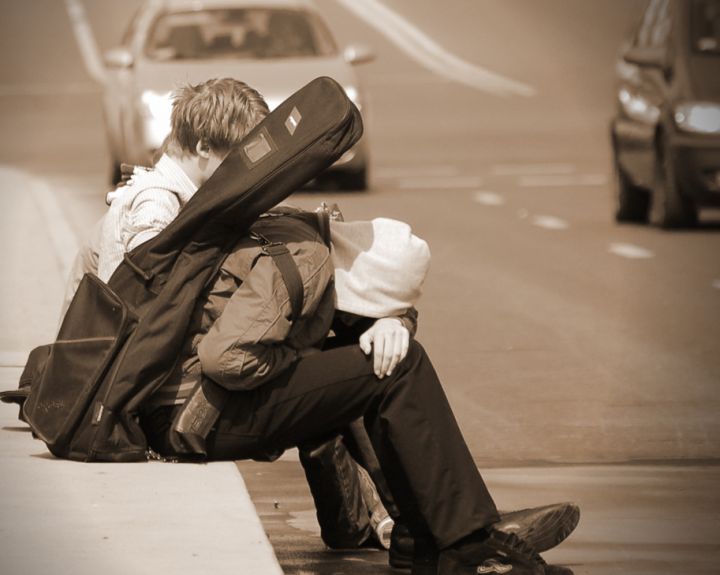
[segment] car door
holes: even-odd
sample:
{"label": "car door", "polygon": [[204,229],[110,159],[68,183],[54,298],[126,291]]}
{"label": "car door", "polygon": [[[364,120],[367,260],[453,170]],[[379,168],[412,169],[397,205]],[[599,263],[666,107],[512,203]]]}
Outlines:
{"label": "car door", "polygon": [[644,12],[636,33],[624,51],[618,67],[618,100],[619,116],[615,126],[615,132],[618,160],[624,173],[628,174],[635,185],[650,188],[653,184],[655,164],[655,138],[657,127],[661,119],[661,113],[669,93],[669,76],[672,54],[672,0],[650,0]]}

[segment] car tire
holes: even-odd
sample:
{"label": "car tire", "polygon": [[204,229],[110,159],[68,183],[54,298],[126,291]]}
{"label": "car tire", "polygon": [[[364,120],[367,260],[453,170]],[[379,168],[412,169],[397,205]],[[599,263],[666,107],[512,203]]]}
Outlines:
{"label": "car tire", "polygon": [[352,191],[364,191],[368,189],[368,170],[366,166],[359,170],[337,172],[334,177],[335,177],[338,187],[343,190]]}
{"label": "car tire", "polygon": [[629,178],[622,170],[616,159],[614,168],[615,174],[616,198],[616,207],[615,218],[617,222],[626,223],[647,223],[649,215],[651,202],[651,196],[648,191],[640,187],[633,185]]}
{"label": "car tire", "polygon": [[110,184],[114,186],[120,183],[121,179],[122,179],[121,164],[119,161],[113,159],[111,164],[110,175]]}
{"label": "car tire", "polygon": [[698,212],[694,202],[683,194],[676,177],[674,162],[670,158],[665,147],[660,145],[656,154],[655,169],[655,178],[650,215],[650,220],[652,224],[664,229],[674,229],[694,227],[698,222]]}

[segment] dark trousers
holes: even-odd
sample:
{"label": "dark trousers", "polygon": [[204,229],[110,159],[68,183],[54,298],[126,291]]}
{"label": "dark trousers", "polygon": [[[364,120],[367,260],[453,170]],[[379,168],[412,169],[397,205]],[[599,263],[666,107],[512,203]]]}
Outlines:
{"label": "dark trousers", "polygon": [[358,548],[372,541],[373,529],[371,522],[371,511],[365,496],[368,489],[373,489],[370,479],[361,474],[359,466],[349,453],[342,436],[334,434],[331,438],[313,442],[306,442],[299,446],[299,456],[315,505],[322,538],[325,544],[332,549],[351,549]]}
{"label": "dark trousers", "polygon": [[235,459],[258,458],[340,430],[361,416],[403,521],[415,536],[432,535],[441,549],[467,535],[498,520],[497,510],[468,450],[431,362],[420,344],[412,341],[407,356],[391,375],[379,380],[373,373],[372,359],[365,356],[357,345],[327,350],[305,358],[281,376],[250,391],[233,393],[207,443],[209,459]]}

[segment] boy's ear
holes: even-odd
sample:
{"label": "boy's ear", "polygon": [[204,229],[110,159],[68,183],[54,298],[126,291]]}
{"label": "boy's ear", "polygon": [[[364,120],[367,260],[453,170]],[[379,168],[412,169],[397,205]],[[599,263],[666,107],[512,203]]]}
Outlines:
{"label": "boy's ear", "polygon": [[197,155],[203,158],[208,159],[210,154],[210,148],[208,144],[203,139],[199,139],[196,145],[196,151]]}

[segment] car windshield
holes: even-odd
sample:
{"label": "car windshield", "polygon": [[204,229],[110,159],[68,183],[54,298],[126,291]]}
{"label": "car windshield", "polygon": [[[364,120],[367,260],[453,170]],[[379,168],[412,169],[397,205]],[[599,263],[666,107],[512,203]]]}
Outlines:
{"label": "car windshield", "polygon": [[720,54],[720,0],[694,0],[692,7],[692,42],[695,49],[704,53]]}
{"label": "car windshield", "polygon": [[250,8],[246,9],[222,9],[164,13],[158,16],[151,27],[145,47],[145,53],[152,60],[175,60],[227,58],[256,59],[312,57],[333,55],[336,51],[335,45],[325,25],[314,15],[303,10]]}

